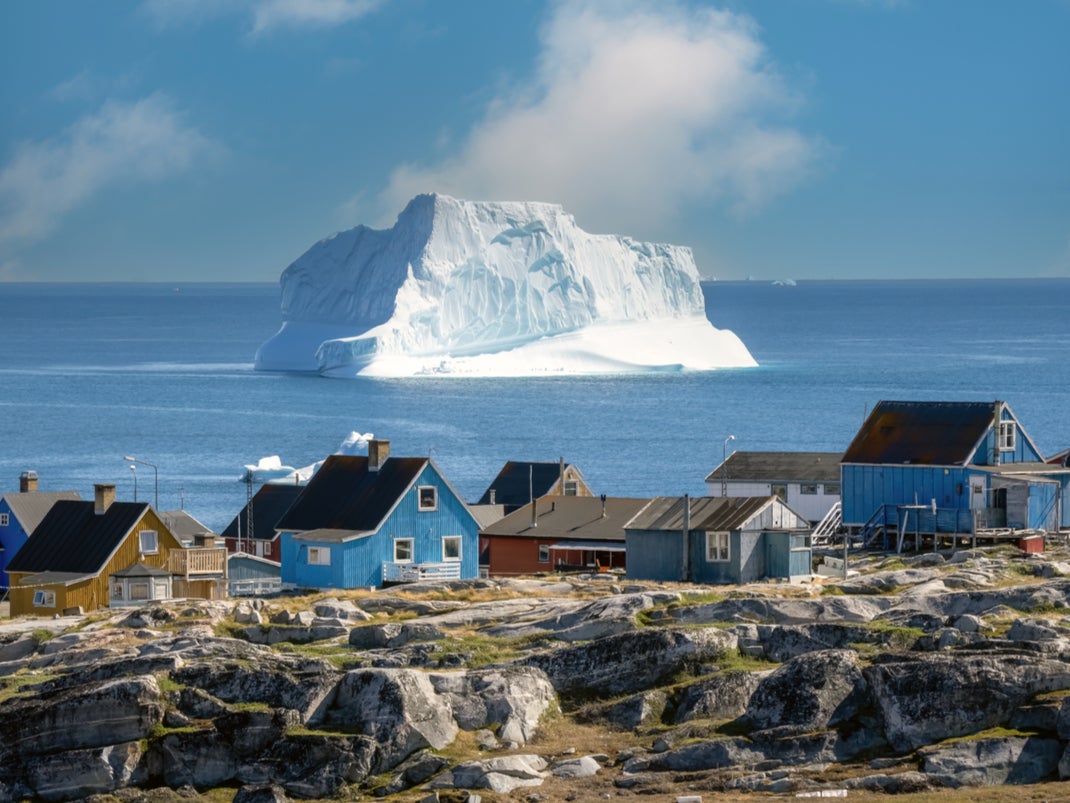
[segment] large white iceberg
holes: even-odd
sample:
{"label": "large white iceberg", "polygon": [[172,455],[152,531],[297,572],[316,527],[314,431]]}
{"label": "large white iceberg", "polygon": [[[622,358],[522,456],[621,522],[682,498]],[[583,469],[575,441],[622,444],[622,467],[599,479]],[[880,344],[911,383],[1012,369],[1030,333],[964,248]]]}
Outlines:
{"label": "large white iceberg", "polygon": [[327,376],[483,375],[505,376],[699,370],[757,365],[735,333],[715,328],[706,317],[699,276],[690,248],[647,243],[620,236],[588,234],[559,205],[525,202],[472,202],[434,194],[414,197],[388,231],[359,226],[320,241],[288,267],[281,276],[283,326],[256,351],[257,369],[315,371]]}

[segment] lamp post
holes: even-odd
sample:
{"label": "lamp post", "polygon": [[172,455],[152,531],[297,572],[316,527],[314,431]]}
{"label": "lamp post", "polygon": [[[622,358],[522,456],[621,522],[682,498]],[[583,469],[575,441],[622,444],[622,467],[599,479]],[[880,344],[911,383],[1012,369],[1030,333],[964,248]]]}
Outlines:
{"label": "lamp post", "polygon": [[154,469],[154,490],[155,502],[154,507],[157,512],[159,511],[158,488],[158,470],[156,465],[147,461],[141,460],[131,456],[124,456],[124,460],[132,463],[145,465]]}
{"label": "lamp post", "polygon": [[722,497],[727,497],[727,479],[728,475],[727,462],[727,446],[729,442],[735,440],[735,435],[730,435],[724,440],[723,447],[722,474]]}
{"label": "lamp post", "polygon": [[128,467],[132,473],[133,479],[134,490],[133,497],[134,502],[137,502],[138,493],[137,490],[137,481],[136,466],[132,464]]}

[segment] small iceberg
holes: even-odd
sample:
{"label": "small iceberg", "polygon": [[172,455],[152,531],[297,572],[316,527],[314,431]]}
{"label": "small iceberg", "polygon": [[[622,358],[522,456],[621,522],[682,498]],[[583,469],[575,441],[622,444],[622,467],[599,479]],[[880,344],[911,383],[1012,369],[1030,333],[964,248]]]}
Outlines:
{"label": "small iceberg", "polygon": [[789,286],[793,287],[798,285],[795,280],[788,278],[790,279],[779,279],[772,282],[773,286]]}
{"label": "small iceberg", "polygon": [[261,458],[256,464],[248,464],[244,466],[245,472],[238,480],[242,482],[266,482],[290,476],[295,472],[295,468],[291,466],[284,466],[278,454]]}

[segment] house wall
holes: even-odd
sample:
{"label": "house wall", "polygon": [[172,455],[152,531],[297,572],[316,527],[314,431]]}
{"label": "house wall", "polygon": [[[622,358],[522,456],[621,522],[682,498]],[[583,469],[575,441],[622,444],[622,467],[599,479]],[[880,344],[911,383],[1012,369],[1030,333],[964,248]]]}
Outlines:
{"label": "house wall", "polygon": [[502,536],[484,536],[489,548],[489,573],[493,576],[505,576],[529,574],[553,571],[553,558],[540,563],[538,559],[540,545],[552,546],[558,540],[551,538],[533,538]]}
{"label": "house wall", "polygon": [[[577,485],[577,489],[576,496],[589,497],[594,495],[585,482],[577,469],[573,466],[566,466],[563,478],[567,481],[575,481]],[[545,494],[550,495],[564,495],[564,488],[560,479],[558,479]]]}
{"label": "house wall", "polygon": [[[171,550],[183,548],[151,508],[147,512],[115,551],[98,575],[89,581],[66,587],[63,593],[64,603],[60,602],[60,587],[47,587],[56,590],[56,609],[37,608],[33,606],[34,588],[18,588],[15,580],[27,577],[29,573],[13,575],[10,593],[11,605],[10,610],[11,616],[52,614],[63,608],[79,606],[88,612],[107,606],[110,598],[109,575],[140,561],[147,565],[159,568],[166,568],[168,554]],[[142,530],[156,530],[158,534],[158,554],[140,556],[138,532]]]}
{"label": "house wall", "polygon": [[225,538],[226,549],[231,553],[236,553],[240,551],[277,562],[281,561],[281,549],[278,536],[270,540],[266,539],[241,539],[239,551],[239,540],[235,538]]}
{"label": "house wall", "polygon": [[809,576],[812,572],[812,549],[806,545],[807,538],[804,534],[787,531],[768,531],[763,534],[766,554],[766,576],[771,578],[786,579]]}
{"label": "house wall", "polygon": [[[1015,445],[1014,450],[1000,451],[999,463],[1043,462],[1043,458],[1029,443],[1023,428],[1015,421]],[[971,463],[975,465],[993,465],[993,450],[997,434],[995,428],[990,428],[981,446],[973,457]],[[1010,413],[1004,408],[1001,421],[1014,421]]]}
{"label": "house wall", "polygon": [[0,514],[7,514],[8,520],[8,526],[0,526],[0,579],[0,588],[7,588],[10,582],[5,568],[21,547],[28,540],[29,534],[25,531],[5,499],[0,498]]}
{"label": "house wall", "polygon": [[[283,582],[311,588],[353,588],[383,585],[382,563],[394,561],[394,539],[413,538],[414,553],[412,563],[443,563],[442,540],[445,536],[462,536],[460,576],[464,578],[478,577],[478,525],[463,501],[454,493],[432,465],[428,464],[375,534],[343,543],[295,541],[292,533],[282,533],[280,539]],[[433,511],[419,511],[418,487],[429,485],[437,487],[437,509]],[[307,558],[309,547],[330,548],[332,561],[329,566],[309,565]]]}
{"label": "house wall", "polygon": [[[836,502],[840,500],[839,492],[826,493],[826,483],[820,482],[807,483],[797,482],[780,483],[786,486],[785,502],[796,512],[812,523],[818,523]],[[766,496],[773,494],[772,483],[752,481],[733,481],[729,479],[726,485],[729,497],[739,497]],[[706,482],[708,496],[721,497],[722,486],[720,480]],[[804,484],[816,486],[817,494],[802,494],[802,488]]]}
{"label": "house wall", "polygon": [[625,538],[627,561],[627,578],[640,580],[673,581],[680,579],[681,574],[683,547],[683,537],[680,531],[641,531],[625,530]]}
{"label": "house wall", "polygon": [[963,467],[871,465],[846,464],[841,467],[842,508],[844,525],[860,526],[866,523],[880,505],[922,504],[928,504],[934,498],[938,508],[970,509],[969,476],[974,473]]}

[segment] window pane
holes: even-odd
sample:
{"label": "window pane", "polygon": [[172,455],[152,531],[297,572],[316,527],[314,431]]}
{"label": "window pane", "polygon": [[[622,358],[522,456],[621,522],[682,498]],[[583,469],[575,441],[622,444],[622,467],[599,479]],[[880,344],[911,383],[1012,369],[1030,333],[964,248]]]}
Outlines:
{"label": "window pane", "polygon": [[412,539],[397,539],[394,543],[394,560],[398,562],[407,562],[412,560],[413,554]]}
{"label": "window pane", "polygon": [[545,544],[541,544],[538,548],[538,562],[549,562],[550,556],[550,549],[549,545]]}
{"label": "window pane", "polygon": [[448,536],[443,539],[443,560],[461,560],[461,536]]}
{"label": "window pane", "polygon": [[437,508],[437,488],[433,486],[421,486],[419,489],[419,508],[422,510],[430,510]]}

